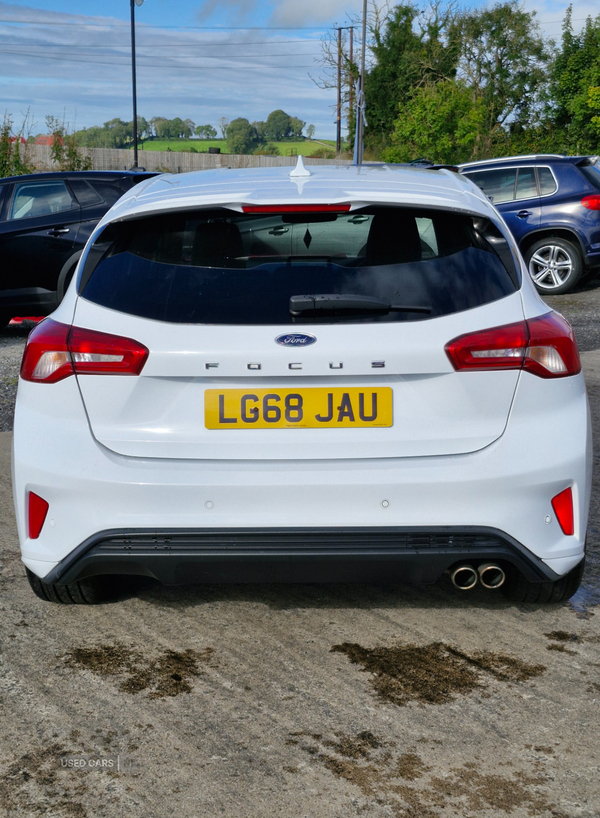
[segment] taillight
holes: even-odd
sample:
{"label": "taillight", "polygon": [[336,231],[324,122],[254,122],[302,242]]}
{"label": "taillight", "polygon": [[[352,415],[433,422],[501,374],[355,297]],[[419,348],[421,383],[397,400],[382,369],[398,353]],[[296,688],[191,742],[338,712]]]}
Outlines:
{"label": "taillight", "polygon": [[45,521],[49,507],[49,503],[33,492],[28,492],[28,535],[30,539],[37,539],[39,536]]}
{"label": "taillight", "polygon": [[567,488],[552,499],[551,503],[561,528],[565,535],[574,535],[574,520],[573,507],[572,492],[571,488]]}
{"label": "taillight", "polygon": [[143,345],[129,338],[112,335],[72,326],[69,336],[68,345],[74,368],[76,374],[110,374],[137,375],[141,372],[150,351]]}
{"label": "taillight", "polygon": [[600,210],[600,194],[592,194],[587,196],[586,196],[581,200],[581,204],[586,208],[590,210]]}
{"label": "taillight", "polygon": [[543,316],[525,321],[463,335],[448,343],[445,348],[455,370],[482,370],[523,369],[543,378],[556,378],[578,374],[581,370],[579,354],[570,324],[559,313],[552,312]]}
{"label": "taillight", "polygon": [[345,213],[350,211],[351,204],[291,204],[286,205],[243,205],[241,210],[245,213],[257,214],[264,213],[282,214],[291,213]]}
{"label": "taillight", "polygon": [[73,370],[70,356],[67,345],[69,327],[46,318],[30,333],[23,356],[20,374],[24,380],[51,383],[59,381],[73,374]]}
{"label": "taillight", "polygon": [[21,366],[21,376],[24,380],[47,383],[54,383],[74,374],[96,374],[137,375],[141,372],[149,353],[146,347],[132,339],[61,324],[50,319],[46,319],[33,330],[28,339]]}

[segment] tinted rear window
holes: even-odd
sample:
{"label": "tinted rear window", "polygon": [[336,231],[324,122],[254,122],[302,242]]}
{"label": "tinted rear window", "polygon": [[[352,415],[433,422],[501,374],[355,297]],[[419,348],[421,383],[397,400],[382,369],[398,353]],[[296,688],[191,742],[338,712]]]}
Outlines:
{"label": "tinted rear window", "polygon": [[[507,243],[489,221],[451,212],[374,207],[352,213],[332,214],[241,214],[226,210],[203,211],[168,214],[110,225],[98,239],[86,263],[79,289],[84,298],[105,307],[138,316],[177,323],[228,324],[289,324],[346,321],[362,322],[423,320],[472,308],[500,299],[516,290],[516,277]],[[305,311],[300,316],[290,314],[291,296],[334,294],[377,298],[382,304],[375,309],[352,308]],[[405,311],[397,307],[422,307],[426,312]]]}
{"label": "tinted rear window", "polygon": [[600,189],[600,169],[596,164],[590,165],[578,166],[580,171],[586,178],[595,188]]}

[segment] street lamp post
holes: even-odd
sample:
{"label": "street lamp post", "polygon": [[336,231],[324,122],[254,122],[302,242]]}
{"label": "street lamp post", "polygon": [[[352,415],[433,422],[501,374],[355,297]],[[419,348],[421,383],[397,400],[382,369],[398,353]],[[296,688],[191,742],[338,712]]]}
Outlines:
{"label": "street lamp post", "polygon": [[135,40],[135,4],[139,7],[143,4],[144,0],[130,0],[131,20],[131,41],[132,63],[132,78],[133,100],[133,122],[134,158],[133,167],[138,168],[138,138],[137,115],[136,80],[136,63]]}

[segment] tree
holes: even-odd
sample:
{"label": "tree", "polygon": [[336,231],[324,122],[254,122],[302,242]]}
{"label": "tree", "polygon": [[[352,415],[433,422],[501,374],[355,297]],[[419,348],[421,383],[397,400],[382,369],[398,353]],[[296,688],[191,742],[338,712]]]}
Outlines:
{"label": "tree", "polygon": [[292,136],[297,139],[303,138],[303,130],[306,124],[307,123],[296,117],[291,117],[290,121]]}
{"label": "tree", "polygon": [[[171,123],[171,128],[172,138],[189,138],[193,131],[181,118],[177,117],[170,121]],[[195,127],[193,122],[191,125]]]}
{"label": "tree", "polygon": [[209,125],[200,125],[196,126],[195,130],[195,134],[202,139],[216,139],[218,135],[216,130],[213,126]]}
{"label": "tree", "polygon": [[[398,106],[406,101],[417,86],[455,77],[460,48],[453,22],[456,14],[452,1],[445,6],[437,0],[429,0],[429,6],[422,9],[412,2],[404,2],[391,9],[387,4],[380,7],[373,3],[367,19],[367,61],[365,81],[367,125],[364,138],[373,151],[386,144],[397,114]],[[347,112],[349,141],[352,145],[355,126],[355,84],[359,74],[358,64],[350,59],[348,39],[345,30],[342,34],[341,54],[338,54],[337,31],[322,40],[322,76],[316,81],[318,86],[324,88],[337,88],[337,63],[341,56],[342,80],[342,102]],[[354,57],[359,56],[361,44],[354,38]],[[352,18],[357,33],[361,30],[361,18]]]}
{"label": "tree", "polygon": [[260,143],[267,141],[267,127],[265,121],[256,121],[251,124],[255,129],[257,134],[257,138]]}
{"label": "tree", "polygon": [[161,140],[167,140],[176,138],[177,134],[176,126],[173,125],[173,121],[165,118],[157,118],[154,124],[156,132],[157,138]]}
{"label": "tree", "polygon": [[415,88],[455,77],[460,53],[460,33],[455,24],[455,13],[452,6],[443,7],[435,3],[423,11],[411,3],[405,3],[395,7],[387,18],[381,19],[376,16],[370,26],[372,39],[371,50],[376,63],[365,77],[365,89],[367,124],[365,131],[365,142],[373,148],[386,146],[399,107],[404,106],[410,98]]}
{"label": "tree", "polygon": [[269,114],[266,121],[266,138],[271,140],[278,141],[290,136],[292,133],[292,126],[291,117],[282,110],[278,109]]}
{"label": "tree", "polygon": [[18,131],[13,131],[13,122],[11,116],[5,113],[2,125],[0,127],[0,177],[28,174],[34,172],[34,167],[27,155],[27,145],[22,145],[21,138],[28,139],[23,136],[30,122],[29,113],[24,117],[21,127]]}
{"label": "tree", "polygon": [[422,157],[438,163],[459,163],[470,159],[486,114],[482,101],[473,99],[471,89],[462,81],[449,79],[417,88],[410,99],[402,108],[400,115],[396,120],[391,138],[392,145],[382,152],[383,161],[396,162],[408,162]]}
{"label": "tree", "polygon": [[228,128],[230,123],[228,117],[222,116],[219,120],[219,128],[221,131],[223,140],[227,138],[227,134]]}
{"label": "tree", "polygon": [[244,118],[237,118],[230,123],[227,129],[227,146],[230,153],[235,154],[242,154],[249,153],[256,144],[257,140],[256,132],[248,120]]}
{"label": "tree", "polygon": [[145,118],[138,115],[137,120],[137,126],[138,138],[142,139],[147,136],[151,135],[150,125]]}
{"label": "tree", "polygon": [[155,117],[151,118],[148,122],[150,129],[150,136],[157,136],[157,132],[156,127],[158,122],[165,119],[164,117]]}
{"label": "tree", "polygon": [[127,147],[131,144],[133,139],[132,134],[132,125],[123,121],[118,118],[115,118],[103,124],[103,127],[107,133],[107,142],[106,147],[115,148],[123,148]]}
{"label": "tree", "polygon": [[307,129],[307,138],[312,140],[314,138],[315,130],[315,126],[312,124],[310,124]]}
{"label": "tree", "polygon": [[599,133],[598,120],[600,113],[600,96],[598,92],[600,85],[600,16],[594,20],[588,18],[582,31],[577,35],[573,34],[572,21],[572,8],[570,5],[565,16],[561,47],[556,56],[551,72],[548,116],[551,124],[563,134],[562,149],[567,152],[578,153],[596,152]]}
{"label": "tree", "polygon": [[79,150],[75,136],[73,134],[69,135],[64,123],[52,116],[46,116],[46,125],[53,138],[51,146],[51,155],[61,171],[72,171],[89,170],[91,167],[91,159],[82,155]]}
{"label": "tree", "polygon": [[540,33],[534,12],[525,12],[515,0],[511,0],[486,9],[464,12],[456,19],[455,27],[462,43],[462,52],[459,64],[459,74],[471,89],[473,100],[482,103],[485,110],[485,117],[475,151],[476,155],[488,156],[499,130],[510,121],[530,122],[535,115],[540,93],[546,80],[550,52]]}

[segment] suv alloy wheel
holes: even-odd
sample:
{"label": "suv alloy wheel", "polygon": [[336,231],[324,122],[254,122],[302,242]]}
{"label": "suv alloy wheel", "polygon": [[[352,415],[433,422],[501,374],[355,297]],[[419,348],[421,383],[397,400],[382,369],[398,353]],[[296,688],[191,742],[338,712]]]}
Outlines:
{"label": "suv alloy wheel", "polygon": [[525,253],[525,259],[530,274],[538,291],[542,293],[559,294],[572,290],[581,276],[583,269],[581,256],[576,246],[570,242],[560,238],[549,236],[534,243]]}

